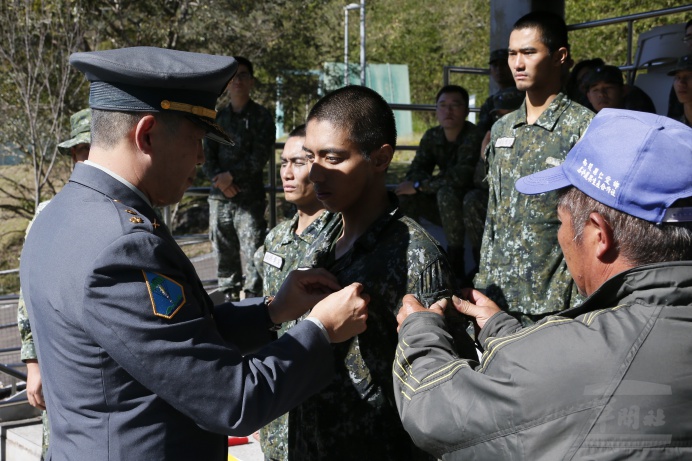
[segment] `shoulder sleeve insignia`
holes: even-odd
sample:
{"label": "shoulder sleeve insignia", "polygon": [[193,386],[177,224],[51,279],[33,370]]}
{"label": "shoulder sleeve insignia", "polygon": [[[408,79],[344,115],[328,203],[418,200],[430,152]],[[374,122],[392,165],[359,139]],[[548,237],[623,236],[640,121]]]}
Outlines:
{"label": "shoulder sleeve insignia", "polygon": [[186,302],[184,291],[182,285],[169,278],[157,273],[147,272],[143,272],[144,277],[152,304],[154,315],[169,319],[173,317]]}

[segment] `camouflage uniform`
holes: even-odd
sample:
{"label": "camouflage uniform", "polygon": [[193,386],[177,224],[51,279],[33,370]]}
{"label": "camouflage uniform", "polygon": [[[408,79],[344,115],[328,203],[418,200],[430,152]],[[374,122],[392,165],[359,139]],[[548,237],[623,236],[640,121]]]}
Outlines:
{"label": "camouflage uniform", "polygon": [[[420,181],[419,193],[404,200],[425,200],[425,195],[435,194],[440,218],[447,240],[450,260],[458,276],[464,276],[464,251],[465,217],[463,211],[464,196],[473,186],[473,177],[480,154],[482,135],[474,124],[467,121],[455,142],[448,142],[445,136],[444,129],[440,126],[429,129],[422,138],[418,149],[406,175],[406,179],[412,181]],[[433,175],[434,167],[439,168],[439,174]]]}
{"label": "camouflage uniform", "polygon": [[[23,363],[27,360],[37,360],[38,358],[34,342],[28,313],[21,288],[20,288],[17,317],[18,325],[21,341],[21,348],[20,357]],[[45,459],[48,447],[50,435],[47,413],[43,410],[42,415],[42,452],[41,459]],[[50,200],[39,203],[34,216],[27,227],[25,235],[28,235],[30,229],[34,221],[38,215],[50,201]],[[86,143],[90,142],[89,138]]]}
{"label": "camouflage uniform", "polygon": [[[474,188],[465,194],[463,202],[463,214],[466,227],[466,234],[468,235],[475,264],[478,265],[480,261],[480,253],[487,212],[488,196],[488,184],[486,179],[485,162],[480,158],[475,169],[473,184]],[[475,274],[477,267],[471,272]]]}
{"label": "camouflage uniform", "polygon": [[216,121],[234,140],[235,146],[222,145],[205,139],[205,151],[206,161],[202,169],[210,179],[220,173],[228,171],[233,177],[233,181],[241,191],[231,199],[226,198],[220,190],[212,187],[209,198],[210,214],[210,235],[217,257],[219,286],[232,291],[242,289],[255,295],[260,293],[262,283],[253,259],[254,253],[261,244],[266,231],[266,221],[264,217],[266,202],[264,187],[263,170],[274,150],[275,128],[272,117],[268,110],[253,101],[249,101],[240,113],[234,113],[230,105],[219,111]]}
{"label": "camouflage uniform", "polygon": [[[297,268],[301,258],[307,249],[315,240],[324,229],[341,220],[340,214],[325,211],[299,235],[295,233],[298,223],[298,215],[296,214],[293,219],[284,221],[272,229],[265,239],[264,246],[260,248],[261,256],[255,258],[263,265],[263,291],[265,296],[271,296],[276,294],[288,273]],[[288,459],[287,447],[288,439],[288,415],[284,414],[260,430],[260,443],[265,459],[276,461],[284,461]],[[278,333],[280,335],[297,323],[293,321],[284,323]],[[264,252],[279,257],[280,261],[273,257],[263,261]]]}
{"label": "camouflage uniform", "polygon": [[343,229],[343,220],[337,220],[323,231],[301,261],[300,266],[324,267],[336,275],[342,287],[354,282],[361,282],[370,296],[368,326],[365,332],[346,342],[334,345],[336,377],[328,387],[289,412],[289,459],[302,461],[321,460],[391,460],[430,459],[416,448],[402,426],[394,402],[391,368],[397,341],[397,323],[395,317],[405,293],[414,293],[425,306],[451,294],[452,276],[448,263],[438,244],[416,223],[399,212],[396,195],[390,194],[390,207],[369,228],[346,254],[335,261],[335,245]]}
{"label": "camouflage uniform", "polygon": [[526,104],[497,121],[491,130],[491,140],[486,150],[486,157],[488,164],[489,202],[481,255],[480,270],[475,280],[476,288],[484,289],[489,297],[522,320],[523,324],[531,324],[539,317],[564,310],[578,301],[576,288],[569,273],[557,240],[558,221],[556,210],[556,192],[531,197],[518,193],[514,187],[515,179],[562,163],[568,152],[585,131],[594,114],[560,93],[532,126],[526,122]]}
{"label": "camouflage uniform", "polygon": [[481,106],[479,111],[479,115],[477,125],[478,129],[483,133],[483,136],[490,130],[494,122],[491,112],[494,108],[493,100],[494,94],[488,97]]}

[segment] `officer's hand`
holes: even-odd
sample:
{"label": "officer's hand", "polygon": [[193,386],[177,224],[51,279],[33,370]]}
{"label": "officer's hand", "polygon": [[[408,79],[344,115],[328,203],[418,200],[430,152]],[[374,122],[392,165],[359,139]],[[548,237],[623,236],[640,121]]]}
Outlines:
{"label": "officer's hand", "polygon": [[395,188],[395,191],[396,195],[411,195],[416,194],[416,190],[413,185],[413,181],[405,181],[401,183]]}
{"label": "officer's hand", "polygon": [[26,363],[27,369],[26,392],[29,403],[33,406],[42,410],[46,410],[45,402],[42,390],[42,381],[37,360],[27,360]]}
{"label": "officer's hand", "polygon": [[365,331],[368,314],[367,305],[370,300],[369,295],[362,293],[363,287],[360,283],[354,283],[341,290],[328,296],[314,307],[309,316],[320,320],[329,334],[330,342],[337,343],[345,341]]}
{"label": "officer's hand", "polygon": [[314,306],[329,294],[341,288],[335,276],[326,270],[321,269],[295,270],[289,273],[278,292],[269,306],[269,314],[273,323],[281,323],[296,319]]}
{"label": "officer's hand", "polygon": [[402,306],[399,311],[396,318],[398,323],[397,331],[399,331],[401,325],[409,315],[416,312],[431,311],[443,316],[444,316],[444,312],[447,306],[447,300],[444,298],[434,303],[428,308],[422,305],[415,296],[411,294],[404,295],[402,302]]}
{"label": "officer's hand", "polygon": [[491,317],[501,310],[492,300],[479,291],[471,288],[466,288],[461,290],[463,299],[453,296],[452,300],[457,311],[463,314],[474,318],[478,331],[482,328]]}
{"label": "officer's hand", "polygon": [[233,182],[233,177],[230,172],[225,172],[221,173],[212,178],[212,185],[222,191],[228,188]]}

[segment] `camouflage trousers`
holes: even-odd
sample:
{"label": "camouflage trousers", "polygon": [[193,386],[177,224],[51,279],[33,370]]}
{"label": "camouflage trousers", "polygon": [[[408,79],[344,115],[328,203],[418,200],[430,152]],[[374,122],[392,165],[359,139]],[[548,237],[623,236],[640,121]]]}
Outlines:
{"label": "camouflage trousers", "polygon": [[464,195],[463,206],[463,212],[467,235],[472,247],[473,255],[477,265],[480,261],[480,252],[485,224],[489,194],[488,190],[484,189],[472,189]]}
{"label": "camouflage trousers", "polygon": [[42,443],[41,460],[47,459],[47,455],[48,447],[50,436],[50,431],[47,413],[46,411],[43,411],[41,416],[42,422]]}
{"label": "camouflage trousers", "polygon": [[267,225],[264,215],[265,209],[265,200],[258,200],[251,205],[241,206],[226,200],[209,199],[210,219],[209,232],[218,264],[217,272],[219,288],[236,292],[240,290],[259,296],[262,292],[262,280],[254,261],[254,255],[258,247],[262,245],[265,237]]}
{"label": "camouflage trousers", "polygon": [[260,429],[260,443],[265,460],[276,461],[288,461],[288,414],[284,414],[273,421],[264,427]]}

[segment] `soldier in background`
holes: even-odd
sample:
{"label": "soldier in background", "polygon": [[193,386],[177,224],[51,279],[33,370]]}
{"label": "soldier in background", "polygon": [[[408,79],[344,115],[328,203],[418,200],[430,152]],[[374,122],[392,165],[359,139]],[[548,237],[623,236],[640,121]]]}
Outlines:
{"label": "soldier in background", "polygon": [[489,62],[490,76],[499,88],[497,92],[487,98],[480,108],[479,117],[477,125],[480,131],[484,134],[490,130],[496,119],[493,118],[493,110],[496,106],[494,104],[494,96],[504,89],[510,88],[515,86],[513,76],[508,64],[508,52],[506,48],[493,50],[490,54]]}
{"label": "soldier in background", "polygon": [[[42,452],[41,459],[45,458],[48,447],[50,433],[43,391],[42,381],[31,327],[21,287],[18,304],[18,324],[21,340],[21,359],[27,366],[26,393],[29,404],[42,410],[42,423],[43,427],[42,440]],[[87,108],[77,112],[70,117],[71,127],[70,139],[58,144],[58,151],[64,155],[70,154],[73,164],[84,161],[88,158],[90,142],[91,109]],[[50,203],[50,199],[39,204],[33,217],[26,230],[27,235],[37,215]]]}
{"label": "soldier in background", "polygon": [[617,66],[604,65],[591,70],[587,74],[584,78],[584,85],[589,103],[596,113],[605,108],[609,108],[635,110],[652,113],[656,112],[654,103],[648,95],[639,87],[632,85],[625,85],[622,72]]}
{"label": "soldier in background", "polygon": [[[265,296],[274,296],[290,271],[296,269],[301,258],[322,231],[340,219],[340,215],[326,210],[316,196],[313,185],[309,178],[310,165],[303,147],[305,139],[305,125],[301,125],[289,133],[281,157],[281,167],[280,172],[286,201],[292,203],[298,208],[293,218],[282,222],[269,231],[263,246],[258,249],[255,256],[256,265],[260,268],[263,280],[263,291]],[[260,444],[266,460],[277,461],[288,461],[288,415],[284,414],[260,430]],[[295,325],[296,321],[284,323],[277,333],[279,336]]]}
{"label": "soldier in background", "polygon": [[527,93],[521,108],[504,117],[493,126],[487,151],[489,195],[487,216],[482,245],[479,272],[474,280],[476,288],[483,289],[493,301],[528,324],[544,316],[571,307],[577,294],[557,241],[556,230],[559,225],[556,210],[556,194],[537,197],[522,196],[513,188],[516,179],[544,168],[561,164],[570,148],[578,141],[593,117],[592,112],[569,99],[561,90],[562,68],[570,53],[565,22],[560,16],[547,12],[532,12],[522,17],[515,24],[509,38],[509,63],[518,89]]}
{"label": "soldier in background", "polygon": [[677,99],[682,106],[683,110],[681,115],[676,119],[688,126],[692,126],[692,54],[681,57],[678,61],[675,68],[667,74],[675,77],[673,86]]}
{"label": "soldier in background", "polygon": [[465,226],[462,211],[464,195],[473,187],[473,177],[476,164],[478,160],[482,135],[474,124],[466,120],[469,110],[469,95],[465,89],[456,85],[449,85],[440,89],[436,96],[436,116],[440,124],[425,132],[403,182],[398,185],[395,191],[398,196],[402,196],[402,208],[404,213],[419,221],[417,210],[437,208],[447,242],[447,255],[457,278],[463,285],[468,285],[465,269],[464,258]]}
{"label": "soldier in background", "polygon": [[218,263],[218,283],[221,290],[226,292],[226,300],[239,300],[240,290],[244,291],[244,297],[258,296],[262,290],[262,281],[254,262],[254,254],[264,239],[267,225],[264,215],[266,206],[266,196],[264,188],[263,170],[274,151],[275,129],[273,118],[267,109],[253,101],[249,96],[255,82],[252,62],[242,57],[235,57],[239,64],[238,71],[229,84],[230,103],[219,111],[216,123],[228,132],[234,140],[235,145],[223,145],[213,141],[205,141],[205,153],[206,161],[203,167],[205,173],[213,183],[209,198],[210,216],[210,235]]}
{"label": "soldier in background", "polygon": [[[480,158],[476,166],[473,181],[474,188],[465,194],[463,201],[463,216],[466,232],[471,246],[471,250],[475,266],[468,272],[471,279],[477,272],[480,261],[480,254],[487,213],[488,199],[488,186],[486,175],[485,149],[490,140],[490,131],[487,131],[481,146]],[[502,117],[518,109],[524,101],[525,93],[512,86],[500,90],[492,96],[492,107],[489,116],[493,124]]]}

